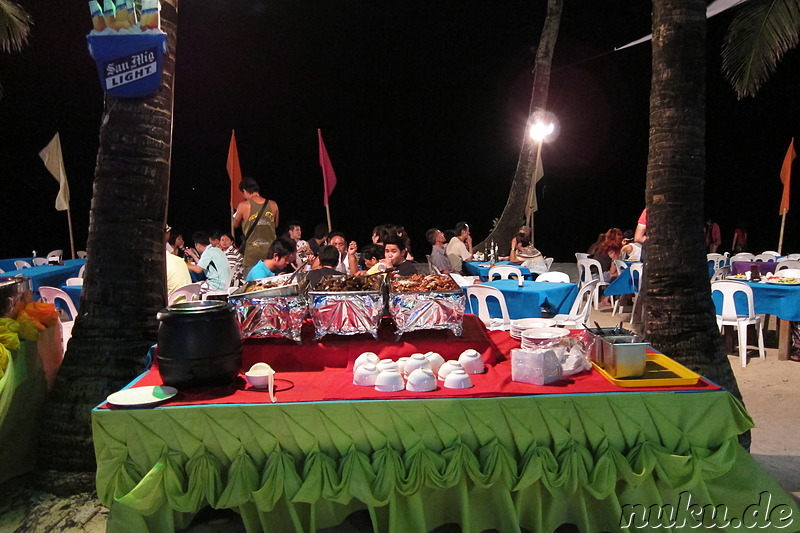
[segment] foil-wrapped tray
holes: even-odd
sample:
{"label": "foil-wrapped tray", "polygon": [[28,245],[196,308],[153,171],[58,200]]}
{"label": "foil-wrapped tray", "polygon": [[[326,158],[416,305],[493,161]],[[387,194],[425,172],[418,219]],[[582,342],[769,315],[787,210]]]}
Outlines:
{"label": "foil-wrapped tray", "polygon": [[233,304],[242,339],[252,338],[282,337],[291,339],[298,343],[301,343],[301,325],[307,313],[306,300],[300,295],[287,296],[253,296],[248,293],[229,296],[229,302]]}
{"label": "foil-wrapped tray", "polygon": [[377,332],[384,309],[384,299],[382,291],[340,292],[328,292],[308,291],[308,309],[314,324],[316,341],[328,334],[353,335],[367,332],[377,339]]}
{"label": "foil-wrapped tray", "polygon": [[465,307],[465,297],[463,290],[457,290],[420,292],[390,292],[388,298],[388,308],[397,328],[395,337],[399,338],[404,333],[417,330],[442,329],[449,329],[457,336],[461,336],[463,329],[463,319]]}
{"label": "foil-wrapped tray", "polygon": [[296,296],[298,293],[298,284],[293,274],[287,274],[272,277],[249,281],[232,293],[231,297],[238,297],[242,296],[251,298],[286,296]]}

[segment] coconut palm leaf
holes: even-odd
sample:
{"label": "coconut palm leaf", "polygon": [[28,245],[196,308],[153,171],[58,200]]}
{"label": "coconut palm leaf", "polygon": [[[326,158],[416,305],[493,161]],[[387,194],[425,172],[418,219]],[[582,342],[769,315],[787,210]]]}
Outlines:
{"label": "coconut palm leaf", "polygon": [[751,0],[742,4],[729,29],[723,44],[722,56],[723,60],[722,66],[725,76],[731,83],[739,99],[748,96],[754,96],[763,84],[775,70],[777,63],[787,51],[797,45],[800,32],[800,0]]}
{"label": "coconut palm leaf", "polygon": [[5,52],[16,52],[21,50],[27,42],[30,32],[30,27],[32,20],[29,14],[19,5],[9,0],[0,0],[0,49]]}

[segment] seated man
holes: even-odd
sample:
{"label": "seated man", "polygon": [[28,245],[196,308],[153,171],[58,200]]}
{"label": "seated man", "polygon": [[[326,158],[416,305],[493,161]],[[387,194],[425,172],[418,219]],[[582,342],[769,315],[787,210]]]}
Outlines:
{"label": "seated man", "polygon": [[328,244],[336,247],[340,254],[340,258],[336,268],[340,273],[347,274],[355,274],[358,270],[357,258],[356,254],[357,250],[357,245],[355,241],[351,241],[348,246],[344,236],[341,232],[335,231],[328,234]]}
{"label": "seated man", "polygon": [[247,275],[246,280],[250,281],[263,278],[270,277],[282,272],[288,265],[294,261],[296,252],[296,247],[294,241],[290,239],[281,237],[272,242],[269,247],[267,253],[267,258],[255,264]]}
{"label": "seated man", "polygon": [[234,238],[230,233],[226,232],[220,235],[219,244],[220,249],[222,249],[229,263],[230,268],[233,273],[233,278],[237,287],[240,284],[243,278],[243,259],[241,254],[234,244]]}
{"label": "seated man", "polygon": [[431,228],[426,233],[426,239],[432,246],[429,263],[443,274],[449,274],[451,267],[450,261],[447,257],[444,246],[445,240],[443,232],[436,228]]}
{"label": "seated man", "polygon": [[221,291],[226,290],[231,272],[228,261],[223,251],[216,247],[211,246],[209,236],[204,232],[195,232],[192,237],[195,244],[195,248],[202,254],[198,257],[194,250],[187,248],[187,254],[190,255],[196,264],[188,264],[187,267],[191,270],[198,273],[204,273],[208,282],[209,288],[213,291]]}
{"label": "seated man", "polygon": [[409,276],[417,273],[416,263],[406,260],[406,240],[400,236],[394,235],[386,238],[384,244],[384,253],[385,257],[383,261],[388,266],[387,273],[392,271],[404,276]]}
{"label": "seated man", "polygon": [[465,222],[459,222],[455,227],[455,235],[446,246],[446,254],[451,264],[452,271],[457,272],[462,272],[463,262],[472,260],[472,241],[468,224]]}
{"label": "seated man", "polygon": [[192,283],[189,271],[185,261],[172,253],[166,252],[166,271],[167,293],[169,295],[177,289],[184,286]]}
{"label": "seated man", "polygon": [[323,277],[335,275],[343,275],[335,268],[339,261],[339,252],[334,246],[328,245],[324,245],[319,248],[319,252],[312,268],[305,276],[305,281],[306,286],[313,289]]}

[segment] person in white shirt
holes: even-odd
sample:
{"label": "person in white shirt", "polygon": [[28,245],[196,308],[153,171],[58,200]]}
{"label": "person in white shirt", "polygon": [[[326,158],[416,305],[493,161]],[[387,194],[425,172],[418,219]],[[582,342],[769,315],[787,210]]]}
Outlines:
{"label": "person in white shirt", "polygon": [[446,254],[451,264],[453,272],[462,272],[463,262],[471,260],[473,251],[469,225],[465,222],[458,222],[455,227],[455,236],[451,239],[446,248]]}
{"label": "person in white shirt", "polygon": [[333,231],[328,236],[328,243],[333,246],[339,251],[340,257],[336,270],[344,274],[354,274],[358,269],[357,258],[356,254],[357,250],[357,245],[355,241],[351,241],[348,246],[344,236],[341,232]]}

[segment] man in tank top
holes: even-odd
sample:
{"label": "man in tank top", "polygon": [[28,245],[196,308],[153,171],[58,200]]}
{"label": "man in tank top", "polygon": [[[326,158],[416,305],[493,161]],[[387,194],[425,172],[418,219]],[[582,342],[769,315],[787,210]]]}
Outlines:
{"label": "man in tank top", "polygon": [[[244,235],[247,236],[251,228],[255,225],[244,247],[241,251],[244,255],[243,266],[245,276],[254,265],[267,258],[269,246],[276,238],[276,228],[279,223],[279,208],[275,201],[266,199],[260,195],[258,183],[252,178],[247,177],[242,179],[239,187],[245,199],[238,204],[233,223],[234,228],[241,226]],[[259,218],[259,213],[266,202],[266,207]]]}

